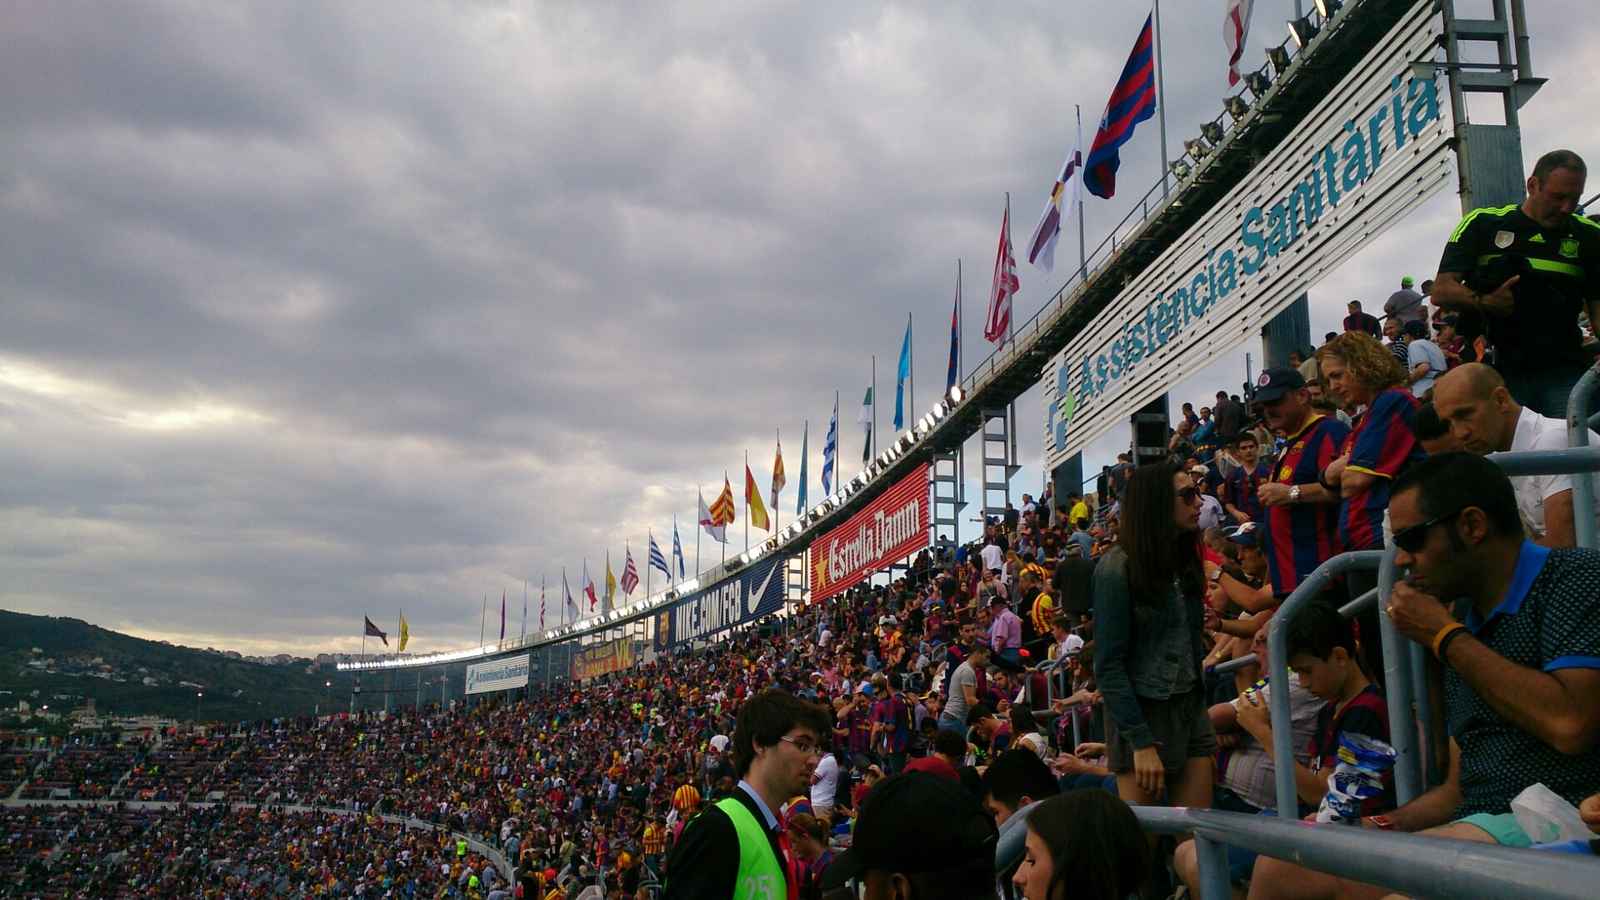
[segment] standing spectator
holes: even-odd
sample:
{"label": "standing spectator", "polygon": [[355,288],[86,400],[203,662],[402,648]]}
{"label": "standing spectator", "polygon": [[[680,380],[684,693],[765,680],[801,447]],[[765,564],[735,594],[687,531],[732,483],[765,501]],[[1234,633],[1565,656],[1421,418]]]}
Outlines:
{"label": "standing spectator", "polygon": [[1005,559],[1005,551],[1000,545],[999,539],[995,534],[991,533],[980,551],[980,556],[982,563],[982,567],[985,573],[997,570],[1003,570]]}
{"label": "standing spectator", "polygon": [[[1346,305],[1348,314],[1343,321],[1343,328],[1346,333],[1354,332],[1367,334],[1375,338],[1380,337],[1380,323],[1378,319],[1370,314],[1363,312],[1361,301],[1353,300]],[[1334,336],[1330,335],[1326,338],[1325,343],[1332,340]]]}
{"label": "standing spectator", "polygon": [[1107,713],[1107,742],[1111,770],[1117,774],[1118,795],[1134,803],[1153,804],[1165,797],[1174,804],[1206,809],[1210,803],[1216,739],[1207,716],[1200,666],[1206,652],[1203,643],[1205,581],[1196,536],[1200,492],[1176,464],[1142,466],[1134,472],[1124,504],[1119,543],[1104,556],[1095,571],[1095,672]]}
{"label": "standing spectator", "polygon": [[1318,413],[1310,406],[1310,394],[1296,370],[1270,369],[1261,374],[1256,392],[1269,428],[1286,443],[1268,482],[1260,485],[1256,492],[1264,510],[1265,528],[1260,530],[1273,595],[1282,600],[1318,566],[1338,552],[1338,515],[1340,498],[1337,490],[1321,483],[1321,473],[1336,459],[1350,430],[1336,418]]}
{"label": "standing spectator", "polygon": [[1427,338],[1428,328],[1425,322],[1419,320],[1406,323],[1408,381],[1411,393],[1418,398],[1424,397],[1433,386],[1437,377],[1447,370],[1447,361],[1440,346]]}
{"label": "standing spectator", "polygon": [[1593,358],[1583,348],[1577,318],[1586,310],[1592,323],[1600,320],[1600,226],[1575,213],[1586,183],[1586,165],[1578,155],[1565,149],[1548,152],[1535,163],[1522,204],[1471,210],[1455,228],[1445,247],[1433,291],[1433,302],[1444,309],[1481,313],[1495,351],[1495,367],[1502,373],[1513,396],[1542,415],[1564,419],[1569,392]]}
{"label": "standing spectator", "polygon": [[[1442,377],[1436,387],[1434,407],[1459,449],[1482,455],[1496,452],[1563,449],[1569,446],[1566,421],[1546,417],[1519,405],[1496,370],[1479,363],[1469,363]],[[1534,542],[1549,548],[1576,547],[1572,483],[1570,474],[1516,476],[1511,478],[1523,524]],[[1600,437],[1590,431],[1590,445],[1600,447]]]}
{"label": "standing spectator", "polygon": [[1396,320],[1386,319],[1383,323],[1382,330],[1383,336],[1387,342],[1385,346],[1403,368],[1407,367],[1409,356],[1407,348],[1408,339],[1400,323]]}
{"label": "standing spectator", "polygon": [[740,898],[775,897],[785,894],[788,877],[776,811],[789,798],[806,791],[829,728],[827,712],[774,688],[755,695],[740,707],[733,739],[735,763],[740,779],[733,795],[720,800],[690,822],[670,854],[665,898],[736,897]]}
{"label": "standing spectator", "polygon": [[813,815],[823,822],[830,822],[837,792],[840,770],[837,759],[833,751],[825,746],[811,777],[809,793]]}
{"label": "standing spectator", "polygon": [[938,721],[939,730],[965,733],[968,711],[979,702],[979,675],[989,661],[989,645],[980,643],[972,647],[968,656],[947,679],[948,687],[945,702]]}
{"label": "standing spectator", "polygon": [[1475,356],[1470,347],[1458,332],[1459,314],[1447,313],[1437,317],[1435,325],[1436,335],[1436,342],[1445,358],[1447,372],[1466,362],[1475,361]]}
{"label": "standing spectator", "polygon": [[1338,485],[1341,494],[1340,535],[1345,550],[1383,549],[1382,519],[1388,504],[1391,481],[1424,455],[1410,425],[1419,404],[1403,386],[1407,375],[1375,341],[1360,335],[1344,335],[1318,351],[1329,389],[1344,406],[1364,408],[1346,442],[1345,453],[1324,472],[1324,484]]}
{"label": "standing spectator", "polygon": [[1224,391],[1218,391],[1213,409],[1213,414],[1217,423],[1216,433],[1218,440],[1226,444],[1234,440],[1242,431],[1245,421],[1245,409],[1242,403],[1229,397]]}
{"label": "standing spectator", "polygon": [[1270,462],[1259,458],[1259,445],[1254,435],[1249,433],[1238,436],[1231,448],[1231,454],[1238,464],[1224,480],[1220,498],[1228,515],[1241,524],[1263,520],[1263,510],[1258,493],[1260,485],[1271,479],[1272,469]]}
{"label": "standing spectator", "polygon": [[993,651],[991,657],[997,667],[1007,671],[1019,671],[1023,668],[1020,655],[1022,644],[1022,621],[1010,608],[1005,598],[997,595],[989,601],[989,608],[993,617],[989,632],[990,647]]}
{"label": "standing spectator", "polygon": [[1400,289],[1392,293],[1384,305],[1385,318],[1398,320],[1402,326],[1414,321],[1427,323],[1427,311],[1423,295],[1413,290],[1414,282],[1412,276],[1404,276],[1401,280]]}
{"label": "standing spectator", "polygon": [[[1391,813],[1363,819],[1363,826],[1524,848],[1531,842],[1509,809],[1510,801],[1530,784],[1539,783],[1576,806],[1600,784],[1600,553],[1589,549],[1549,550],[1525,541],[1512,485],[1497,465],[1469,453],[1448,453],[1425,460],[1397,480],[1391,506],[1397,565],[1411,573],[1392,592],[1387,613],[1404,636],[1426,648],[1442,665],[1450,760],[1447,780]],[[1389,892],[1262,857],[1256,866],[1251,898],[1382,897]],[[1461,621],[1440,598],[1459,598],[1466,612]]]}

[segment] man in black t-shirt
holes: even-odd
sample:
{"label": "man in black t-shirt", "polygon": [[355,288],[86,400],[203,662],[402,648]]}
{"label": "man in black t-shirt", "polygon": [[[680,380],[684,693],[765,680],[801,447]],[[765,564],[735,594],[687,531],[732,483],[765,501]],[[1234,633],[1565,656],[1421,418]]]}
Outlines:
{"label": "man in black t-shirt", "polygon": [[1521,204],[1473,210],[1464,217],[1447,242],[1431,297],[1436,306],[1482,314],[1494,352],[1494,364],[1519,402],[1546,416],[1564,419],[1569,391],[1593,359],[1584,351],[1577,321],[1580,312],[1589,311],[1591,321],[1600,321],[1600,225],[1574,213],[1585,186],[1586,165],[1574,152],[1559,149],[1540,157],[1527,183],[1527,197]]}

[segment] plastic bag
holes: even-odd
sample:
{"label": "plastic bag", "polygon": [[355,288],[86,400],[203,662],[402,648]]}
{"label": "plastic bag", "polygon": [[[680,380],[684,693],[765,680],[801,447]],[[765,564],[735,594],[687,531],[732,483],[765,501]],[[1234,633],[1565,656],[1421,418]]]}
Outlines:
{"label": "plastic bag", "polygon": [[1509,805],[1518,823],[1534,844],[1590,839],[1594,836],[1581,818],[1577,808],[1541,783],[1537,783],[1523,790]]}
{"label": "plastic bag", "polygon": [[1341,735],[1338,753],[1339,762],[1330,778],[1328,790],[1316,814],[1316,822],[1323,823],[1359,824],[1363,801],[1382,794],[1385,786],[1385,777],[1393,765],[1396,755],[1394,749],[1386,743],[1363,735],[1346,733]]}

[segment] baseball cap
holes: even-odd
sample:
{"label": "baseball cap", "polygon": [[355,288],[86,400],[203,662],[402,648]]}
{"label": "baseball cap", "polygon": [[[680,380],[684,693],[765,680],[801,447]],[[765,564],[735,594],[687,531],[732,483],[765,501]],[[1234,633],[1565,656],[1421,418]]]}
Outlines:
{"label": "baseball cap", "polygon": [[996,824],[972,794],[955,781],[922,772],[910,772],[893,776],[878,783],[862,802],[850,848],[836,858],[823,875],[823,890],[839,888],[873,870],[911,874],[951,870],[979,864],[992,867],[997,838]]}
{"label": "baseball cap", "polygon": [[879,618],[879,626],[894,625],[898,625],[898,620],[893,616],[889,615],[885,615]]}
{"label": "baseball cap", "polygon": [[1207,467],[1203,465],[1195,465],[1188,470],[1190,474],[1204,476],[1209,474],[1209,471]]}
{"label": "baseball cap", "polygon": [[1401,282],[1402,287],[1409,288],[1414,285],[1414,280],[1412,276],[1407,275],[1402,277]]}
{"label": "baseball cap", "polygon": [[1254,522],[1248,522],[1241,525],[1225,528],[1222,535],[1229,541],[1242,546],[1253,547],[1257,546],[1257,539]]}
{"label": "baseball cap", "polygon": [[1275,401],[1290,391],[1305,387],[1305,380],[1296,369],[1285,367],[1264,369],[1257,379],[1254,400],[1265,403]]}

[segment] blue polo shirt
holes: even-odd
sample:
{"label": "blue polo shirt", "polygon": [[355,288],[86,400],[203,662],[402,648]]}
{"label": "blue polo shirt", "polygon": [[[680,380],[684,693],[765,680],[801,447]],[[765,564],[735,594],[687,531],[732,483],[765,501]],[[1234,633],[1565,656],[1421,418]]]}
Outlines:
{"label": "blue polo shirt", "polygon": [[[1484,618],[1469,609],[1463,621],[1474,636],[1497,654],[1516,664],[1548,673],[1569,668],[1600,669],[1600,551],[1584,549],[1551,550],[1525,540],[1520,549],[1511,584],[1502,602]],[[1461,787],[1463,799],[1456,816],[1508,812],[1510,800],[1531,784],[1541,782],[1576,806],[1600,784],[1600,744],[1576,755],[1565,755],[1500,716],[1477,695],[1454,668],[1445,667],[1444,686],[1449,731],[1461,748]]]}

